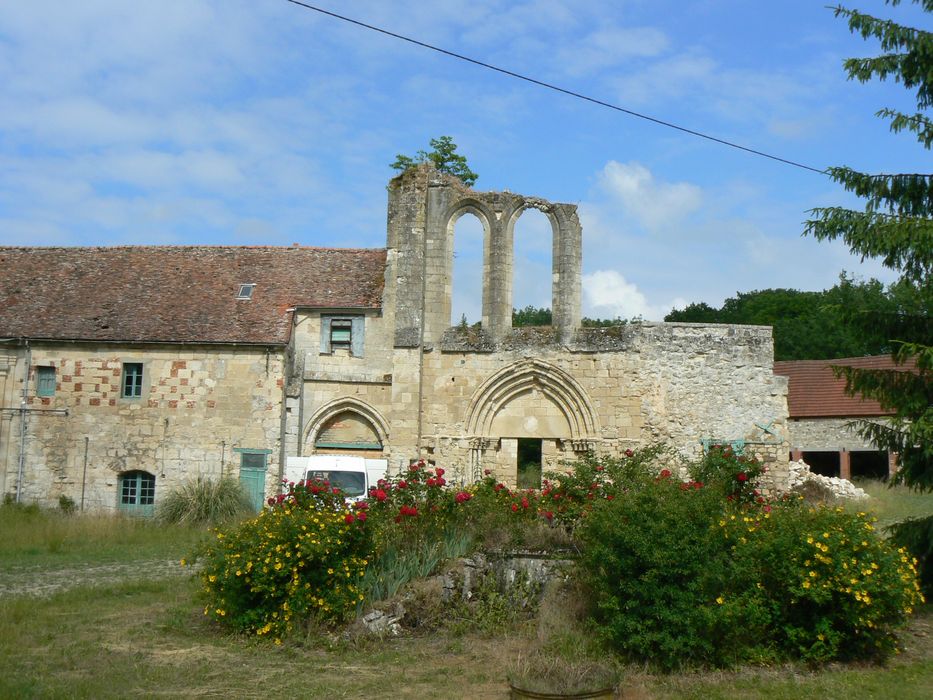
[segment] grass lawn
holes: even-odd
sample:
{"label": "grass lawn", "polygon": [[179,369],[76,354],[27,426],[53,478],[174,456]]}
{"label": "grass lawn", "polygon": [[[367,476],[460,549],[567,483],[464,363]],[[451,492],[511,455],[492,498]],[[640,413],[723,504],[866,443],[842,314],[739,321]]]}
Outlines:
{"label": "grass lawn", "polygon": [[[878,519],[878,525],[884,527],[908,518],[923,517],[933,515],[933,493],[921,493],[909,489],[902,485],[891,488],[884,482],[877,480],[859,480],[854,483],[870,495],[870,499],[864,507],[874,513]],[[863,503],[850,504],[850,508],[863,509]]]}
{"label": "grass lawn", "polygon": [[[0,667],[0,697],[124,697],[161,695],[211,697],[396,697],[401,698],[506,697],[506,671],[509,660],[523,649],[533,631],[525,627],[499,637],[442,634],[423,637],[356,642],[293,638],[280,647],[228,634],[206,620],[193,600],[194,581],[163,580],[98,588],[77,588],[43,600],[26,597],[0,599]],[[623,698],[843,698],[927,698],[933,683],[933,612],[927,607],[904,636],[905,652],[886,666],[831,667],[818,672],[796,667],[655,676],[635,667],[624,669]]]}
{"label": "grass lawn", "polygon": [[[93,576],[81,585],[44,597],[0,595],[0,698],[97,698],[138,696],[384,698],[507,698],[506,674],[510,662],[530,645],[538,631],[534,622],[515,625],[495,636],[446,632],[416,637],[349,641],[324,635],[293,635],[282,646],[230,634],[204,617],[196,598],[196,582],[186,576],[158,574],[149,579],[91,584]],[[851,700],[866,698],[928,698],[933,687],[933,607],[920,609],[902,638],[904,652],[884,666],[831,666],[817,671],[799,666],[741,669],[729,672],[654,674],[635,666],[622,666],[622,697],[643,700],[657,698],[765,698],[772,700],[812,697]],[[37,579],[74,569],[180,559],[204,536],[204,530],[166,527],[147,521],[71,516],[0,507],[0,577],[35,574]],[[931,512],[933,498],[869,485],[873,509],[882,521]]]}

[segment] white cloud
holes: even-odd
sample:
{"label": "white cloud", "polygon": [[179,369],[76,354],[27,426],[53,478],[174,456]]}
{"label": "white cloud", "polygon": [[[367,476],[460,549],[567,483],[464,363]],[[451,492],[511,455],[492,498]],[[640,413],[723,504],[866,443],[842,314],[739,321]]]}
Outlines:
{"label": "white cloud", "polygon": [[648,229],[656,231],[676,224],[700,208],[703,203],[703,192],[697,185],[685,182],[669,183],[658,181],[646,167],[636,162],[624,164],[611,160],[598,176],[598,186],[608,198],[621,204],[625,212]]}
{"label": "white cloud", "polygon": [[647,321],[661,321],[672,308],[685,305],[684,299],[678,297],[667,304],[657,305],[651,304],[635,284],[627,281],[623,275],[614,270],[599,270],[583,276],[584,315],[596,318],[615,318],[630,319],[638,316]]}
{"label": "white cloud", "polygon": [[571,46],[562,46],[556,56],[564,71],[572,76],[578,76],[618,65],[634,57],[651,57],[662,53],[670,42],[664,32],[652,27],[607,27],[603,26],[577,41]]}

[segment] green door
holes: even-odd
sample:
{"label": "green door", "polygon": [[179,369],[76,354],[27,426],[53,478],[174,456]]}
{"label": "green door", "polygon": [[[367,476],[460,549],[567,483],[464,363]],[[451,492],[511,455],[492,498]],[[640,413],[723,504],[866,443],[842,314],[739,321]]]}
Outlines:
{"label": "green door", "polygon": [[249,495],[253,507],[257,512],[262,509],[265,501],[265,486],[266,468],[261,468],[240,466],[240,482],[244,489]]}
{"label": "green door", "polygon": [[119,510],[128,514],[139,516],[152,516],[154,511],[155,475],[142,471],[131,471],[121,475],[119,479]]}

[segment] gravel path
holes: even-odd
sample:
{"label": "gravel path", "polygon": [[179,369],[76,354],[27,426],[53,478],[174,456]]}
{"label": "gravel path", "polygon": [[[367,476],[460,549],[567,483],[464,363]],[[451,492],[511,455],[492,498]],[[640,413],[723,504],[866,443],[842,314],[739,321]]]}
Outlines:
{"label": "gravel path", "polygon": [[0,598],[15,596],[25,596],[46,597],[62,591],[81,586],[101,586],[133,581],[148,580],[161,578],[191,576],[192,572],[191,568],[181,566],[178,560],[167,560],[159,559],[124,563],[76,565],[63,568],[53,569],[42,567],[16,567],[0,571]]}

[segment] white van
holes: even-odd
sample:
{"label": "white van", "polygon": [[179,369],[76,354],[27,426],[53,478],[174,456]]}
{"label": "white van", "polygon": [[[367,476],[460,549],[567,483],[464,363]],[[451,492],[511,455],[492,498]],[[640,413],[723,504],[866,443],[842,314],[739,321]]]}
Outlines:
{"label": "white van", "polygon": [[366,459],[361,457],[342,455],[315,455],[306,457],[286,457],[285,477],[288,481],[295,482],[308,479],[327,480],[334,487],[341,488],[348,501],[357,501],[366,497],[371,487],[375,486],[378,480],[384,478],[387,472],[387,459]]}

